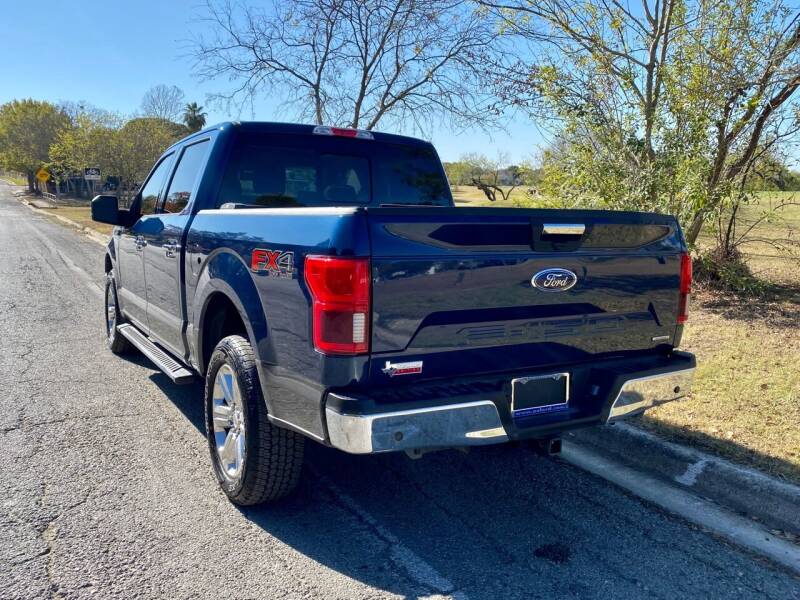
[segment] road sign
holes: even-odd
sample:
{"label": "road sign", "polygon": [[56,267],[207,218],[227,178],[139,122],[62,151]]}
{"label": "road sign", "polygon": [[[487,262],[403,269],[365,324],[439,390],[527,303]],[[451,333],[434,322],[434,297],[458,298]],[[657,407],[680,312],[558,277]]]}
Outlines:
{"label": "road sign", "polygon": [[40,168],[36,173],[35,175],[37,179],[43,183],[48,181],[50,177],[50,173],[43,168]]}
{"label": "road sign", "polygon": [[84,179],[88,181],[101,181],[101,173],[99,168],[84,168]]}

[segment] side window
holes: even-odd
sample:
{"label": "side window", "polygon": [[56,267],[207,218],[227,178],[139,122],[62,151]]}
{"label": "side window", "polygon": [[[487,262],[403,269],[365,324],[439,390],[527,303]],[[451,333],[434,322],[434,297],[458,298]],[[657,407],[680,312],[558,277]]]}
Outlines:
{"label": "side window", "polygon": [[140,213],[142,216],[153,214],[158,200],[159,193],[163,187],[164,182],[172,164],[172,153],[161,161],[151,175],[141,190],[141,209]]}
{"label": "side window", "polygon": [[190,201],[194,187],[209,148],[209,139],[184,148],[168,190],[162,210],[167,213],[180,213]]}

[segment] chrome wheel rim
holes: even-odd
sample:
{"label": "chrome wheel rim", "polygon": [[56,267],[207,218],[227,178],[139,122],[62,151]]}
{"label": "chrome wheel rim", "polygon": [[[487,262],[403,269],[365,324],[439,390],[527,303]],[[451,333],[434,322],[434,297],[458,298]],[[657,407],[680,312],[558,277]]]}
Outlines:
{"label": "chrome wheel rim", "polygon": [[107,334],[110,338],[113,335],[116,323],[116,317],[117,313],[115,300],[115,296],[113,288],[113,281],[110,281],[106,289],[106,310]]}
{"label": "chrome wheel rim", "polygon": [[224,364],[217,372],[215,378],[212,399],[212,414],[215,444],[221,472],[228,481],[236,481],[241,476],[246,450],[246,433],[241,392],[233,370],[228,364]]}

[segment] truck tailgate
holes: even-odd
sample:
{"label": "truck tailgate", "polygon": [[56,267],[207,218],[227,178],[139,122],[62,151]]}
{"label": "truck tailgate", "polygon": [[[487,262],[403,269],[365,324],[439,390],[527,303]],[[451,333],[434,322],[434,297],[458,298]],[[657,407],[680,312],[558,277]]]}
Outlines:
{"label": "truck tailgate", "polygon": [[423,361],[422,379],[528,368],[534,369],[582,361],[595,357],[646,351],[673,345],[679,301],[680,254],[685,247],[679,227],[673,217],[641,213],[520,209],[414,208],[380,208],[367,210],[371,241],[373,288],[370,381],[388,383],[387,364]]}

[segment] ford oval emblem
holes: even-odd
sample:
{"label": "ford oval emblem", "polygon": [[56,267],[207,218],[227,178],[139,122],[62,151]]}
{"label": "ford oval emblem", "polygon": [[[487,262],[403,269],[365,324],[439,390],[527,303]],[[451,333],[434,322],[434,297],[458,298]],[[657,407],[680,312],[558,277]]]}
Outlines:
{"label": "ford oval emblem", "polygon": [[560,268],[551,268],[540,271],[532,277],[531,282],[532,286],[540,290],[550,292],[562,292],[571,289],[577,282],[577,275],[573,272],[569,270]]}

